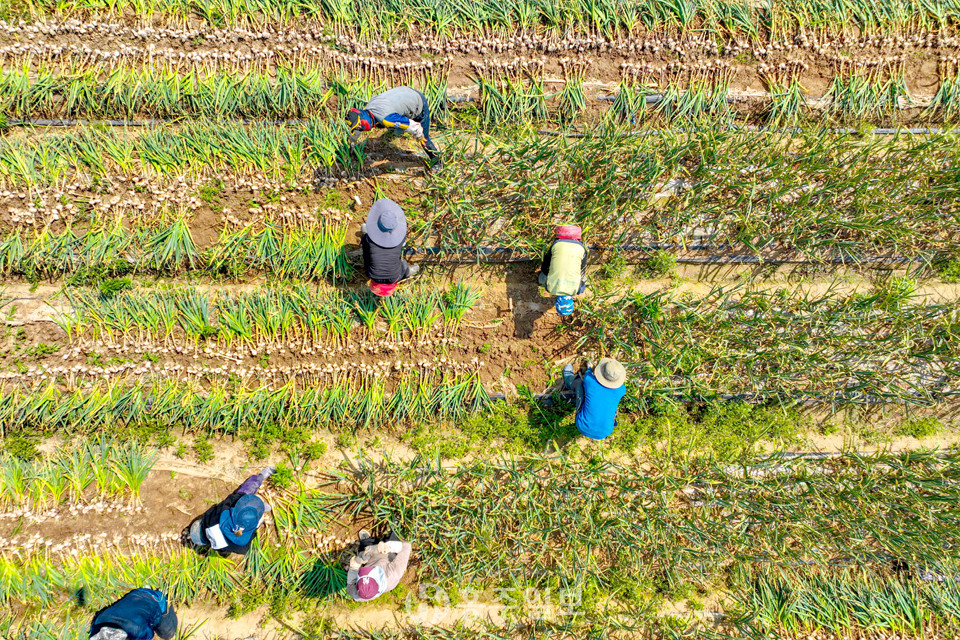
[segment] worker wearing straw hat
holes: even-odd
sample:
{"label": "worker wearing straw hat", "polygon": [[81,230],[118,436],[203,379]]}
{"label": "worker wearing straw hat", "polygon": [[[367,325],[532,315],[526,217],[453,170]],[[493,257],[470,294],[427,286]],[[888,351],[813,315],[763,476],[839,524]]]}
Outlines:
{"label": "worker wearing straw hat", "polygon": [[198,549],[212,549],[224,556],[233,553],[244,555],[248,552],[265,513],[271,510],[270,506],[256,494],[263,482],[275,472],[275,467],[267,467],[259,473],[248,478],[237,489],[218,504],[213,506],[191,524],[180,537],[184,544],[191,543]]}
{"label": "worker wearing straw hat", "polygon": [[149,588],[138,588],[127,593],[124,597],[96,613],[91,624],[90,633],[91,640],[153,640],[155,634],[164,640],[169,640],[174,637],[177,627],[177,617],[172,606],[168,604],[165,593]]}
{"label": "worker wearing straw hat", "polygon": [[374,202],[367,216],[366,223],[361,226],[361,245],[365,272],[370,281],[371,292],[383,298],[392,294],[400,281],[410,278],[418,272],[419,267],[415,265],[411,266],[403,258],[403,245],[406,238],[407,223],[402,208],[392,200],[383,198]]}
{"label": "worker wearing straw hat", "polygon": [[567,363],[563,370],[564,385],[576,395],[576,413],[575,424],[580,433],[594,440],[601,440],[611,435],[616,425],[616,415],[619,403],[625,394],[626,371],[622,364],[611,358],[602,358],[595,368],[588,364],[587,371],[583,375],[574,374],[573,366]]}
{"label": "worker wearing straw hat", "polygon": [[432,162],[436,163],[440,161],[439,150],[429,137],[430,119],[428,100],[421,91],[406,86],[394,88],[375,96],[361,109],[350,109],[345,116],[350,128],[352,138],[356,140],[360,132],[369,131],[376,127],[393,129],[408,133],[418,141]]}
{"label": "worker wearing straw hat", "polygon": [[350,560],[347,578],[347,592],[354,600],[363,602],[372,600],[394,589],[400,582],[409,562],[412,548],[409,542],[402,541],[393,533],[379,541],[371,536],[369,532],[361,530],[358,535],[359,540],[358,544],[359,552]]}
{"label": "worker wearing straw hat", "polygon": [[580,227],[575,225],[562,225],[555,228],[555,239],[545,253],[538,280],[540,285],[545,287],[546,291],[556,297],[555,307],[560,316],[568,316],[572,314],[575,306],[573,296],[582,294],[586,289],[585,274],[588,256],[588,252],[581,240],[582,232]]}

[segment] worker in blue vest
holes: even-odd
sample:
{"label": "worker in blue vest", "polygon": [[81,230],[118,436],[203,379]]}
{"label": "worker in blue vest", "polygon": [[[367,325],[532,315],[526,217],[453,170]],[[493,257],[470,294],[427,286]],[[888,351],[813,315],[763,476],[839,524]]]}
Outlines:
{"label": "worker in blue vest", "polygon": [[168,603],[165,593],[149,588],[138,588],[129,592],[121,599],[96,613],[90,627],[90,640],[153,640],[155,635],[165,640],[170,640],[174,637],[177,627],[177,618],[172,606]]}
{"label": "worker in blue vest", "polygon": [[573,296],[582,294],[586,288],[585,276],[588,257],[588,252],[581,240],[582,234],[581,227],[574,225],[562,225],[555,228],[555,240],[545,252],[538,280],[539,284],[544,287],[549,294],[556,296],[555,307],[560,316],[570,316],[574,310]]}
{"label": "worker in blue vest", "polygon": [[602,358],[596,367],[588,366],[584,374],[575,374],[572,364],[565,365],[563,372],[564,385],[575,395],[576,413],[575,424],[580,434],[595,440],[602,440],[611,435],[616,425],[616,415],[619,403],[625,394],[626,371],[622,364],[611,358]]}

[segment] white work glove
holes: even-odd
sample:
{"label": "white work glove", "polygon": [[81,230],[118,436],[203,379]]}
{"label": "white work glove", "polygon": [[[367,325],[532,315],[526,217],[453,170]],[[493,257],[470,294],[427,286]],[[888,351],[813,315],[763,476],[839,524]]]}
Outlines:
{"label": "white work glove", "polygon": [[360,571],[358,570],[364,566],[364,562],[359,556],[355,556],[350,560],[349,567],[351,570]]}
{"label": "white work glove", "polygon": [[381,554],[394,553],[399,553],[402,549],[402,542],[398,541],[378,542],[377,549]]}
{"label": "white work glove", "polygon": [[411,121],[409,125],[406,129],[406,132],[413,136],[415,138],[419,140],[424,140],[424,135],[422,126],[420,123]]}
{"label": "white work glove", "polygon": [[260,474],[264,479],[268,478],[276,472],[276,467],[271,465],[263,469]]}

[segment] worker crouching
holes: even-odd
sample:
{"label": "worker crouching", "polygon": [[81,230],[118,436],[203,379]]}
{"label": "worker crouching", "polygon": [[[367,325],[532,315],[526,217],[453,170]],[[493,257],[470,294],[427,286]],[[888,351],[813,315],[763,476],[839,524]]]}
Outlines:
{"label": "worker crouching", "polygon": [[583,374],[575,374],[572,364],[565,365],[563,372],[564,385],[574,393],[576,408],[575,426],[582,435],[595,440],[603,440],[612,434],[616,425],[616,415],[619,403],[625,394],[626,371],[622,364],[611,358],[602,358],[595,368],[589,365]]}
{"label": "worker crouching", "polygon": [[368,214],[366,223],[361,226],[361,245],[365,272],[370,281],[370,288],[373,293],[382,297],[391,295],[395,290],[398,283],[411,277],[417,273],[419,268],[415,265],[410,266],[402,256],[406,237],[407,225],[403,209],[391,199],[380,199],[373,204]]}
{"label": "worker crouching", "polygon": [[91,624],[90,633],[90,640],[153,640],[155,634],[164,640],[170,640],[174,637],[177,627],[177,617],[172,606],[168,604],[165,593],[149,588],[138,588],[131,591],[119,600],[96,613]]}
{"label": "worker crouching", "polygon": [[358,553],[350,560],[346,587],[348,595],[355,600],[363,602],[372,600],[394,589],[400,582],[408,565],[411,553],[411,546],[409,542],[402,541],[393,533],[388,537],[379,541],[371,536],[368,531],[359,531]]}
{"label": "worker crouching", "polygon": [[575,225],[562,225],[555,228],[555,240],[545,252],[538,280],[539,284],[544,287],[548,293],[556,297],[555,307],[560,316],[568,316],[572,314],[575,306],[573,296],[583,294],[586,288],[585,276],[588,257],[588,252],[581,240],[582,232],[580,227]]}
{"label": "worker crouching", "polygon": [[430,118],[428,101],[422,92],[407,86],[401,86],[387,91],[375,96],[361,109],[350,109],[345,116],[354,140],[362,132],[370,131],[374,128],[386,128],[408,133],[416,139],[425,151],[433,166],[439,165],[440,159],[439,150],[430,138]]}
{"label": "worker crouching", "polygon": [[268,467],[259,473],[248,478],[233,492],[222,501],[209,509],[189,526],[180,539],[185,543],[192,543],[198,550],[211,549],[225,556],[231,553],[245,555],[249,550],[265,514],[271,510],[270,506],[256,494],[266,479],[276,471],[273,467]]}

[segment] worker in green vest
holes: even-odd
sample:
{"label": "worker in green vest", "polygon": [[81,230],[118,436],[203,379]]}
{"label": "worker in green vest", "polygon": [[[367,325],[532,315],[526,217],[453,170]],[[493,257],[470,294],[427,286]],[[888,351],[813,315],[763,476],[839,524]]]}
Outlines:
{"label": "worker in green vest", "polygon": [[561,316],[570,316],[574,309],[573,296],[582,294],[586,289],[585,274],[588,256],[588,251],[581,241],[582,232],[580,227],[575,225],[562,225],[555,228],[556,238],[545,253],[538,280],[540,285],[544,287],[549,294],[556,296],[556,309]]}

